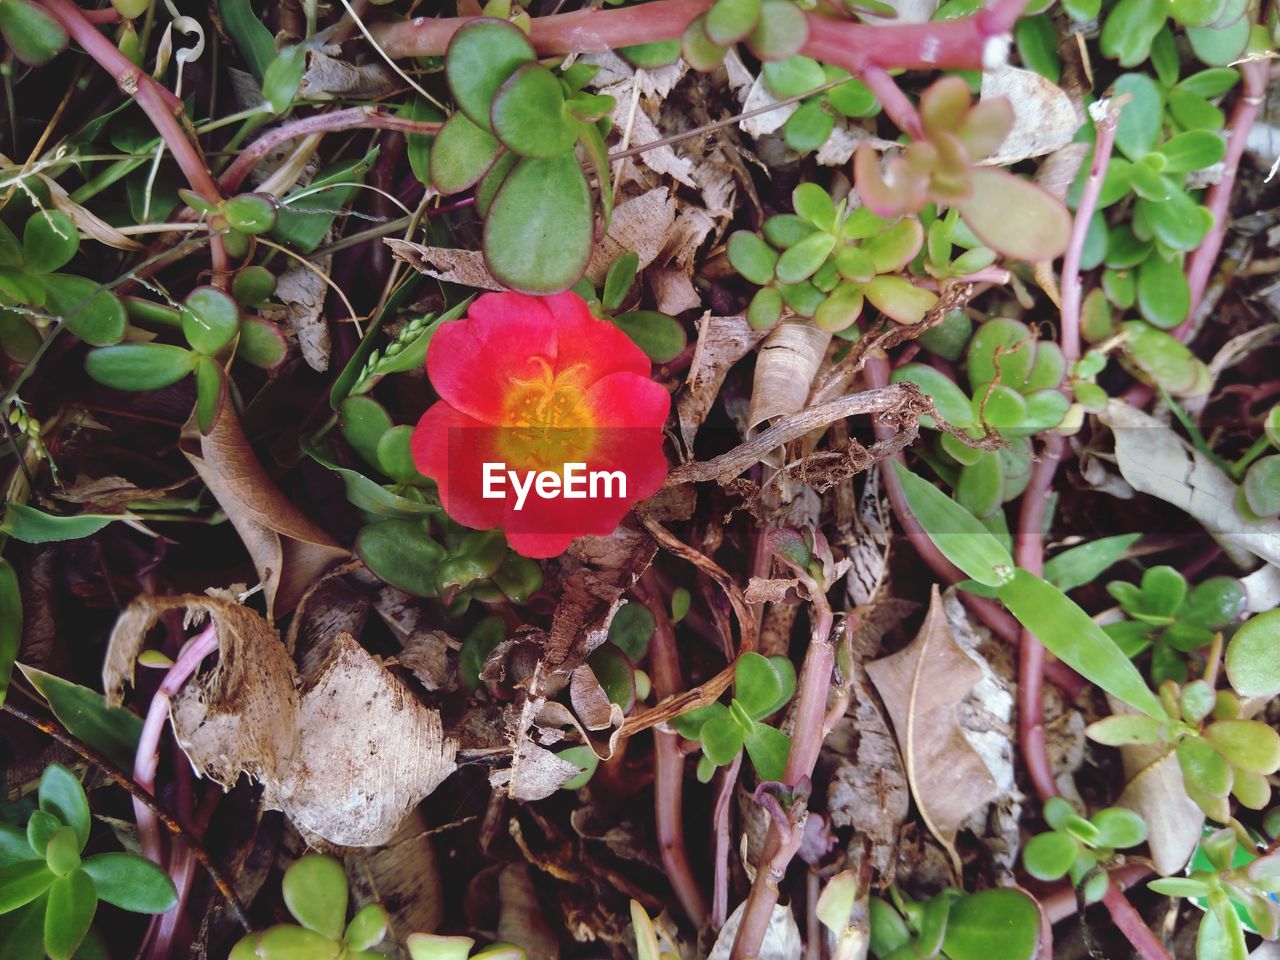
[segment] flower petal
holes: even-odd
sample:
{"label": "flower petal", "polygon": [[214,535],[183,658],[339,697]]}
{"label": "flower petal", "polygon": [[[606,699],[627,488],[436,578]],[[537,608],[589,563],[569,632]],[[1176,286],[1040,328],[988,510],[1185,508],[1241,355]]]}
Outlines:
{"label": "flower petal", "polygon": [[532,379],[539,375],[537,356],[551,363],[556,356],[558,323],[553,322],[543,299],[515,293],[489,293],[481,296],[470,306],[466,318],[442,325],[433,336],[427,352],[426,368],[433,387],[441,398],[472,417],[485,422],[501,423],[506,398],[513,378]]}
{"label": "flower petal", "polygon": [[663,428],[670,409],[670,396],[665,388],[648,378],[647,372],[639,376],[629,372],[609,374],[599,379],[587,390],[584,401],[597,428],[648,428],[645,433]]}
{"label": "flower petal", "polygon": [[497,430],[473,418],[443,401],[433,404],[423,415],[412,433],[411,446],[414,463],[420,472],[436,481],[441,502],[447,514],[458,523],[476,529],[490,529],[502,522],[505,499],[483,497],[484,462],[501,462],[502,458],[496,451]]}
{"label": "flower petal", "polygon": [[588,383],[614,373],[627,372],[649,379],[652,363],[639,347],[621,330],[612,323],[593,317],[582,298],[571,292],[540,298],[557,321],[557,337],[558,349],[555,368],[562,371],[576,364],[584,364],[589,372]]}

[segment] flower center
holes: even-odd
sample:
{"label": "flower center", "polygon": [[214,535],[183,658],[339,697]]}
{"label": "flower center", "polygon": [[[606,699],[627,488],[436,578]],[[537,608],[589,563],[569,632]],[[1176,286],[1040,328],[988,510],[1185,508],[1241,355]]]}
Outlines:
{"label": "flower center", "polygon": [[581,383],[586,364],[574,364],[556,372],[544,357],[532,357],[538,372],[530,379],[511,377],[502,447],[509,464],[530,469],[560,470],[566,462],[584,462],[593,447],[594,420],[585,403],[586,391]]}

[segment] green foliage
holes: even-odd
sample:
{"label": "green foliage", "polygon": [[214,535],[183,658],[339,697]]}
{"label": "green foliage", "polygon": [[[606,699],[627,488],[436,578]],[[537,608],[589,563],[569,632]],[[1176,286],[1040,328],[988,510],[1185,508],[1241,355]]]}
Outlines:
{"label": "green foliage", "polygon": [[28,0],[0,0],[0,34],[8,47],[18,59],[32,65],[42,64],[53,58],[67,45],[68,39],[66,32],[53,18],[40,7]]}
{"label": "green foliage", "polygon": [[937,300],[936,295],[912,284],[900,274],[915,257],[923,245],[923,228],[914,217],[888,221],[863,208],[850,209],[846,199],[836,204],[830,195],[814,183],[803,183],[792,194],[795,214],[776,215],[765,222],[762,236],[741,230],[730,237],[727,250],[730,262],[743,277],[760,287],[746,313],[750,324],[758,328],[772,327],[780,318],[783,304],[801,316],[811,317],[820,328],[856,339],[859,332],[853,328],[867,302],[902,324],[918,323]]}
{"label": "green foliage", "polygon": [[294,862],[286,871],[282,881],[284,903],[298,924],[281,923],[243,937],[231,951],[230,960],[292,960],[299,957],[341,957],[347,960],[373,960],[384,955],[373,948],[384,940],[389,916],[380,904],[370,904],[358,911],[348,924],[346,917],[349,897],[347,879],[341,862],[327,855],[309,854]]}
{"label": "green foliage", "polygon": [[406,944],[411,960],[469,960],[521,960],[525,960],[526,954],[521,948],[508,943],[496,943],[475,952],[471,952],[475,942],[472,938],[461,936],[445,936],[413,932],[407,939]]}
{"label": "green foliage", "polygon": [[31,814],[25,832],[16,824],[0,821],[0,941],[12,956],[47,956],[55,960],[66,960],[74,955],[88,936],[100,900],[129,911],[154,914],[170,910],[177,902],[176,889],[166,873],[147,859],[129,853],[108,852],[82,856],[90,837],[91,815],[87,797],[78,779],[65,768],[53,763],[42,774],[38,794],[39,808]]}
{"label": "green foliage", "polygon": [[593,314],[612,323],[624,332],[654,363],[667,363],[679,356],[689,344],[684,326],[674,318],[656,311],[642,310],[618,311],[629,302],[635,303],[631,293],[636,277],[639,260],[638,255],[632,252],[622,255],[610,265],[602,290],[598,292],[586,278],[580,279],[573,289],[587,302]]}
{"label": "green foliage", "polygon": [[729,47],[743,41],[754,56],[764,61],[782,60],[797,54],[807,37],[808,28],[806,19],[799,6],[789,0],[715,0],[708,12],[692,20],[682,39],[680,50],[682,56],[694,69],[709,72],[719,66]]}
{"label": "green foliage", "polygon": [[787,120],[782,129],[784,140],[790,148],[802,153],[820,149],[833,132],[837,117],[863,119],[876,116],[882,107],[866,86],[846,71],[820,63],[806,56],[796,55],[784,60],[764,63],[761,75],[769,92],[780,99],[799,96],[841,80],[845,81],[802,100],[799,107]]}
{"label": "green foliage", "polygon": [[1129,656],[1136,657],[1150,648],[1152,653],[1150,671],[1153,683],[1159,686],[1166,678],[1181,684],[1187,682],[1188,672],[1185,656],[1208,646],[1216,633],[1235,621],[1246,609],[1247,597],[1243,585],[1237,579],[1226,577],[1210,578],[1190,589],[1181,574],[1170,566],[1156,566],[1145,571],[1140,586],[1121,581],[1111,581],[1106,589],[1117,601],[1129,619],[1108,624],[1103,628]]}
{"label": "green foliage", "polygon": [[875,896],[869,900],[870,954],[878,960],[909,960],[920,957],[940,957],[946,960],[989,960],[995,956],[1005,960],[1030,960],[1035,956],[1039,939],[1039,910],[1030,896],[1019,890],[1000,888],[970,893],[949,886],[930,900],[919,902],[908,900],[895,886],[889,890],[893,903]]}
{"label": "green foliage", "polygon": [[745,748],[760,779],[764,781],[775,781],[781,778],[790,746],[790,738],[775,728],[761,722],[786,704],[794,692],[796,679],[794,667],[786,658],[747,653],[740,657],[735,668],[734,694],[728,706],[718,703],[696,708],[674,718],[671,725],[684,737],[701,742],[703,755],[698,766],[698,778],[704,782],[709,781],[716,768],[732,763]]}
{"label": "green foliage", "polygon": [[1059,797],[1052,797],[1044,803],[1044,817],[1051,830],[1031,838],[1023,847],[1023,861],[1028,873],[1037,879],[1051,881],[1069,875],[1073,886],[1083,886],[1085,902],[1095,902],[1102,897],[1109,882],[1105,869],[1115,850],[1137,846],[1147,839],[1147,826],[1139,815],[1125,808],[1112,807],[1101,810],[1088,820],[1079,816],[1069,802]]}

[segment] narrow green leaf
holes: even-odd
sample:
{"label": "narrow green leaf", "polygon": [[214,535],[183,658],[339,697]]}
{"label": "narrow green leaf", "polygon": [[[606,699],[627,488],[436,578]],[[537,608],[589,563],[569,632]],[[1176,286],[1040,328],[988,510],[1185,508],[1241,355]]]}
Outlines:
{"label": "narrow green leaf", "polygon": [[142,727],[142,719],[124,707],[109,707],[101,693],[24,664],[18,664],[24,676],[48,703],[56,718],[77,738],[98,750],[123,769],[132,767]]}
{"label": "narrow green leaf", "polygon": [[[970,513],[933,485],[896,463],[894,468],[902,484],[910,509],[942,553],[966,575],[982,584],[997,587],[1008,582],[1014,574],[1014,560],[995,537]],[[1123,661],[1132,668],[1128,658]]]}

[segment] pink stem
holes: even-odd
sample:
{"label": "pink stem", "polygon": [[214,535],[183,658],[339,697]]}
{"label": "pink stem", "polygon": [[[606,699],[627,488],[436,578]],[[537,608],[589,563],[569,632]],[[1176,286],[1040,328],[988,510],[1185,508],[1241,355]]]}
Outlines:
{"label": "pink stem", "polygon": [[368,128],[400,131],[410,133],[437,133],[441,124],[415,121],[393,115],[384,108],[375,106],[362,106],[314,115],[284,123],[263,135],[243,150],[236,159],[221,175],[218,182],[223,191],[231,193],[237,190],[252,169],[262,158],[281,145],[294,139],[316,133]]}
{"label": "pink stem", "polygon": [[881,103],[887,116],[905,133],[913,139],[923,139],[923,130],[919,115],[915,107],[890,75],[877,65],[866,68],[862,73],[862,81]]}
{"label": "pink stem", "polygon": [[[172,699],[189,677],[195,673],[204,658],[217,650],[218,641],[214,624],[210,623],[201,633],[189,640],[176,661],[168,670],[150,704],[140,737],[135,757],[134,778],[138,785],[154,797],[159,751],[159,744],[167,719]],[[151,809],[134,799],[135,814],[139,830],[139,836],[144,855],[162,867],[165,863],[159,824]]]}
{"label": "pink stem", "polygon": [[743,757],[739,754],[723,773],[713,813],[714,835],[714,867],[713,892],[710,921],[712,929],[718,931],[724,924],[728,915],[729,860],[732,852],[730,833],[730,815]]}
{"label": "pink stem", "polygon": [[[810,13],[808,38],[801,53],[859,75],[871,67],[932,70],[951,68],[981,69],[989,41],[1009,33],[1027,0],[999,0],[993,6],[967,18],[931,23],[869,26]],[[601,52],[628,45],[679,39],[691,21],[708,9],[711,0],[660,0],[642,5],[617,9],[591,9],[532,19],[531,40],[539,53]],[[376,24],[370,29],[375,41],[393,58],[443,55],[453,34],[470,18],[417,18],[407,21]]]}
{"label": "pink stem", "polygon": [[105,8],[82,11],[85,19],[91,23],[97,25],[117,23],[121,20],[120,13],[111,5]]}
{"label": "pink stem", "polygon": [[1205,205],[1213,215],[1213,226],[1186,261],[1186,274],[1191,293],[1191,306],[1187,317],[1173,333],[1179,339],[1185,339],[1202,299],[1224,239],[1230,202],[1239,165],[1251,129],[1261,108],[1270,74],[1270,60],[1244,62],[1240,68],[1242,79],[1241,95],[1236,102],[1228,129],[1228,141],[1221,178],[1209,188],[1205,198]]}
{"label": "pink stem", "polygon": [[[706,900],[689,864],[684,832],[682,794],[685,770],[685,756],[681,749],[678,734],[654,728],[654,752],[655,819],[661,860],[676,896],[689,919],[699,928],[705,924],[707,915]],[[640,579],[635,591],[656,621],[649,651],[653,691],[659,701],[681,692],[683,687],[673,625],[651,569]]]}
{"label": "pink stem", "polygon": [[1108,107],[1101,119],[1095,120],[1096,138],[1094,154],[1076,213],[1069,244],[1064,256],[1061,274],[1061,322],[1060,345],[1068,364],[1072,364],[1080,357],[1080,328],[1082,293],[1080,275],[1080,263],[1090,223],[1095,211],[1113,147],[1118,119],[1114,111]]}
{"label": "pink stem", "polygon": [[[810,641],[799,677],[791,745],[783,775],[783,785],[793,790],[812,775],[826,734],[827,702],[835,660],[831,636],[834,617],[828,602],[815,585],[811,589],[812,627]],[[803,830],[787,829],[774,818],[770,824],[756,874],[731,953],[732,960],[744,960],[758,956],[779,896],[778,885],[798,847]]]}
{"label": "pink stem", "polygon": [[1122,892],[1113,882],[1108,885],[1102,901],[1109,910],[1112,921],[1134,948],[1141,960],[1173,960],[1161,941],[1155,935]]}
{"label": "pink stem", "polygon": [[[1069,880],[1061,883],[1049,893],[1038,898],[1041,908],[1051,924],[1055,924],[1076,914],[1078,906],[1075,890]],[[1151,874],[1153,870],[1148,866],[1134,863],[1114,868],[1108,871],[1113,885],[1122,891],[1127,889]]]}
{"label": "pink stem", "polygon": [[[1021,633],[1018,669],[1018,720],[1020,748],[1030,776],[1042,800],[1058,794],[1046,752],[1043,722],[1043,689],[1045,648],[1030,631],[1023,629]],[[1015,545],[1015,558],[1019,567],[1039,576],[1043,571],[1043,523],[1049,495],[1065,443],[1061,436],[1048,435],[1022,499]]]}
{"label": "pink stem", "polygon": [[[45,9],[101,68],[108,71],[124,94],[133,97],[149,118],[195,192],[210,203],[221,203],[222,196],[197,145],[187,134],[178,118],[183,115],[184,108],[180,99],[156,82],[151,76],[128,60],[85,16],[83,11],[69,0],[37,0]],[[210,247],[216,283],[224,283],[228,262],[222,238],[211,230]]]}

